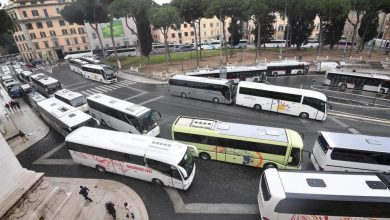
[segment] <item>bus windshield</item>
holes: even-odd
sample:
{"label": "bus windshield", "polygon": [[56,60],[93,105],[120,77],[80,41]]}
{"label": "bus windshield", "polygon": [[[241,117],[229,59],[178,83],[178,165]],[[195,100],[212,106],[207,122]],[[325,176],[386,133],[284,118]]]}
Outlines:
{"label": "bus windshield", "polygon": [[103,70],[104,77],[107,79],[110,79],[115,78],[116,74],[116,71],[112,68],[108,67],[104,67]]}
{"label": "bus windshield", "polygon": [[47,92],[50,94],[54,94],[55,92],[61,88],[60,83],[56,82],[57,83],[54,83],[46,85]]}
{"label": "bus windshield", "polygon": [[140,122],[142,130],[141,132],[145,132],[144,131],[148,132],[150,131],[158,125],[157,122],[161,116],[157,115],[160,114],[156,111],[150,110],[149,111],[139,117],[138,119]]}
{"label": "bus windshield", "polygon": [[71,105],[75,107],[78,107],[87,103],[86,98],[83,96],[81,96],[76,98],[72,100],[71,101]]}
{"label": "bus windshield", "polygon": [[193,170],[194,166],[194,162],[193,157],[190,150],[188,148],[187,151],[183,158],[182,159],[179,163],[178,165],[186,170],[187,174],[187,177],[183,179],[187,180],[191,174]]}
{"label": "bus windshield", "polygon": [[19,91],[20,91],[21,88],[19,84],[15,84],[10,86],[9,85],[8,90],[11,94],[12,93]]}

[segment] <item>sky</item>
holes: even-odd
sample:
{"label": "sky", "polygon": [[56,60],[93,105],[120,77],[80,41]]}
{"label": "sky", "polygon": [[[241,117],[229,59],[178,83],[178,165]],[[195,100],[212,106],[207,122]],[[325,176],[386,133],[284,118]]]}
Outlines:
{"label": "sky", "polygon": [[[153,0],[160,5],[164,3],[167,3],[171,1],[172,0]],[[2,0],[0,0],[0,1],[4,1]]]}

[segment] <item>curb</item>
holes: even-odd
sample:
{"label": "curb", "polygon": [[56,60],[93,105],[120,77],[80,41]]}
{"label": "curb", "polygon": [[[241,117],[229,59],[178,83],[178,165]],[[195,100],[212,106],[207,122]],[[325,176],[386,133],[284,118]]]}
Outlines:
{"label": "curb", "polygon": [[122,70],[122,72],[127,74],[136,75],[141,77],[155,80],[163,82],[167,82],[169,80],[160,78],[156,77],[150,76],[149,75],[138,72],[133,71],[129,70]]}

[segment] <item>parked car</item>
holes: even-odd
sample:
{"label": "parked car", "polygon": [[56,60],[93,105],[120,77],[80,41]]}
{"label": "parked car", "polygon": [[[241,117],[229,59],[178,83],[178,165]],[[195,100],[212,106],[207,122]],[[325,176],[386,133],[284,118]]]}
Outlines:
{"label": "parked car", "polygon": [[238,44],[233,47],[237,49],[243,48],[246,48],[248,44],[248,40],[242,39],[244,40],[240,40]]}
{"label": "parked car", "polygon": [[198,45],[198,51],[200,47],[201,50],[213,50],[214,49],[213,45],[207,42],[203,42],[199,47]]}
{"label": "parked car", "polygon": [[189,44],[185,44],[187,45],[182,45],[177,48],[174,49],[175,52],[180,52],[189,51],[193,50],[193,46]]}

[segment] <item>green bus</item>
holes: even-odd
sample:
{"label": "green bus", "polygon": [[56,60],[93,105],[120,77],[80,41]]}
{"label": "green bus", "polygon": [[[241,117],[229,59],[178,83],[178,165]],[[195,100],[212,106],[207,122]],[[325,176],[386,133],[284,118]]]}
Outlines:
{"label": "green bus", "polygon": [[211,159],[250,166],[267,168],[296,169],[301,169],[303,142],[301,136],[295,131],[289,129],[268,127],[234,123],[224,122],[216,120],[183,116],[179,116],[172,126],[172,138],[177,141],[196,146],[199,154],[193,155],[205,160]]}

